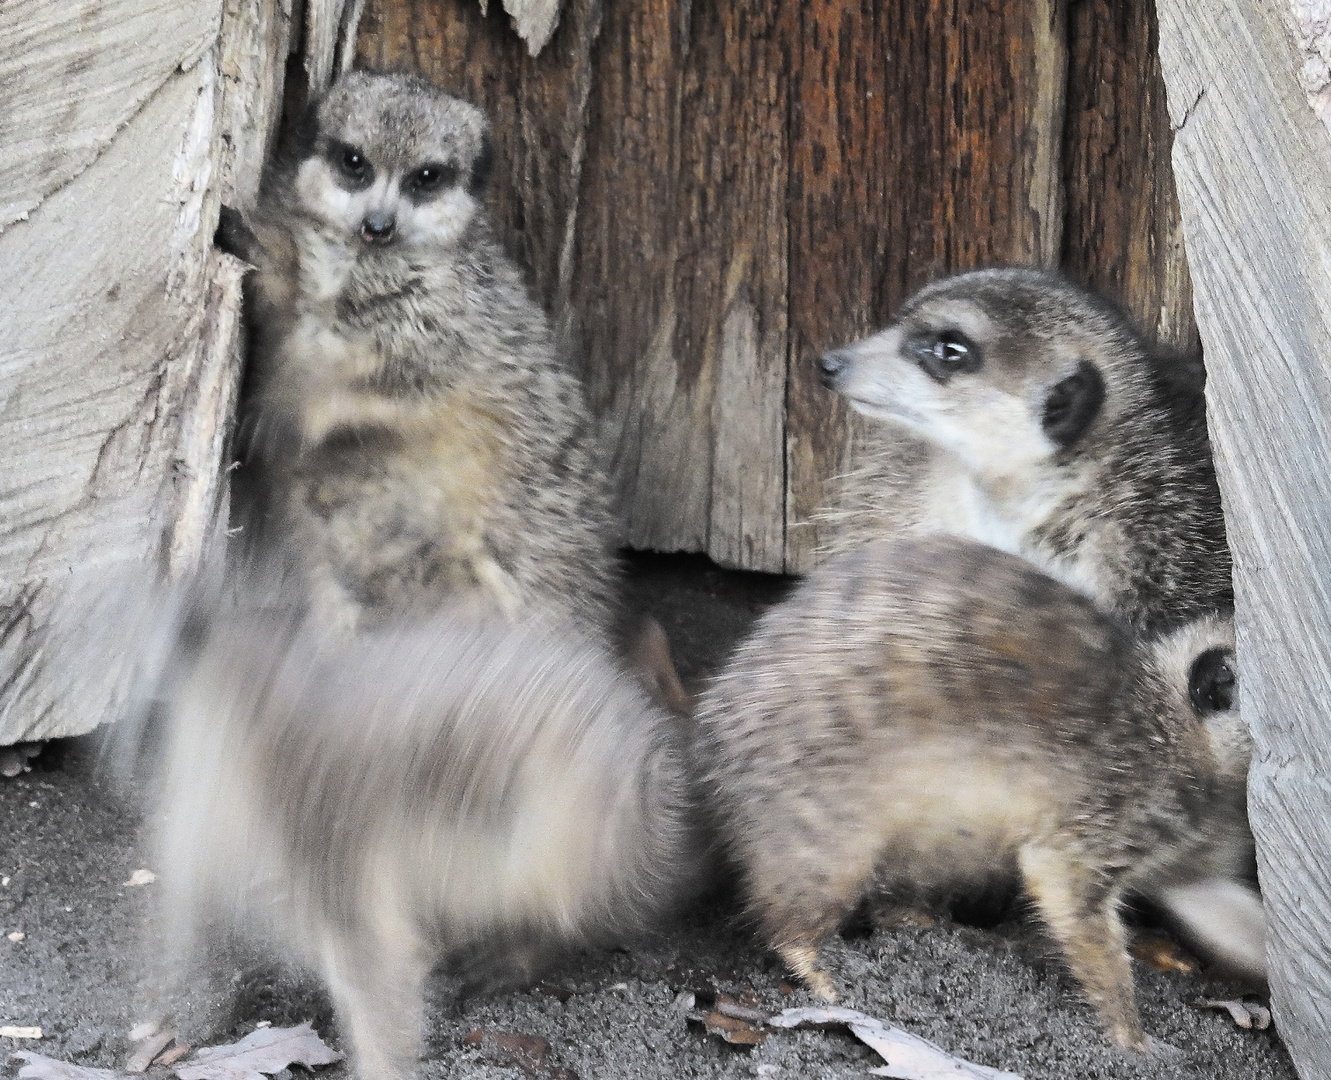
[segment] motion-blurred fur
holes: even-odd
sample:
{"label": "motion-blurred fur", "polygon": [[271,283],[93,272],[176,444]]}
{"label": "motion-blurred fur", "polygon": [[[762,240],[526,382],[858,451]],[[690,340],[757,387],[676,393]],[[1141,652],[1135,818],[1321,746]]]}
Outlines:
{"label": "motion-blurred fur", "polygon": [[563,624],[518,628],[439,615],[413,626],[376,628],[350,640],[279,615],[230,615],[184,637],[188,645],[163,693],[171,727],[161,779],[158,848],[165,938],[184,973],[219,933],[253,940],[322,976],[360,1078],[390,1080],[411,1074],[418,1047],[425,975],[440,956],[491,983],[522,980],[562,947],[622,938],[651,926],[689,889],[698,848],[685,748],[675,722],[651,705],[637,685]]}

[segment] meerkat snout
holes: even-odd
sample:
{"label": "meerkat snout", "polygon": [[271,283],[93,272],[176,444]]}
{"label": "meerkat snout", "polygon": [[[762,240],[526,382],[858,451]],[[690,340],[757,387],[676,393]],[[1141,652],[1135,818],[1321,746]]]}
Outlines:
{"label": "meerkat snout", "polygon": [[385,245],[392,242],[394,237],[396,224],[394,216],[390,213],[379,211],[372,211],[364,217],[361,227],[361,237],[367,243],[375,245]]}
{"label": "meerkat snout", "polygon": [[852,358],[846,350],[838,349],[823,354],[817,361],[821,382],[824,387],[833,391],[837,390],[840,376]]}

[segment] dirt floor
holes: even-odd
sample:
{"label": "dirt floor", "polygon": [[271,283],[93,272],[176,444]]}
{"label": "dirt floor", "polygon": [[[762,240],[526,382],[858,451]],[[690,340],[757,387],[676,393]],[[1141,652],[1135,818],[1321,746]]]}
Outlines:
{"label": "dirt floor", "polygon": [[[782,1077],[803,1079],[864,1076],[883,1059],[839,1029],[779,1031],[749,1049],[730,1045],[687,1018],[688,1004],[707,1005],[718,992],[770,1012],[812,1002],[754,940],[724,888],[656,941],[623,950],[575,957],[528,991],[473,1001],[458,1010],[446,979],[435,983],[422,1076],[487,1078]],[[1235,996],[1237,988],[1136,963],[1137,988],[1146,1030],[1179,1052],[1166,1059],[1124,1055],[1105,1043],[1048,940],[1019,918],[987,930],[947,920],[849,935],[829,946],[826,957],[847,1005],[931,1040],[953,1054],[1028,1078],[1189,1078],[1193,1080],[1293,1080],[1295,1072],[1273,1031],[1240,1030],[1225,1013],[1195,1009],[1198,998]],[[94,739],[53,744],[21,778],[0,781],[0,1025],[41,1026],[41,1041],[0,1038],[0,1071],[9,1052],[24,1049],[91,1066],[118,1067],[128,1054],[146,919],[153,887],[125,885],[145,861],[136,848],[137,813],[98,777]],[[780,579],[721,572],[700,558],[636,559],[631,583],[634,605],[657,616],[670,636],[682,677],[692,688],[716,668],[761,609],[780,598],[787,584]],[[334,1046],[339,1042],[327,1003],[316,988],[284,977],[254,976],[241,989],[230,1025],[213,1042],[239,1037],[263,1021],[281,1025],[311,1019]],[[348,1075],[341,1064],[319,1071],[332,1080]],[[495,1035],[535,1036],[517,1043]]]}

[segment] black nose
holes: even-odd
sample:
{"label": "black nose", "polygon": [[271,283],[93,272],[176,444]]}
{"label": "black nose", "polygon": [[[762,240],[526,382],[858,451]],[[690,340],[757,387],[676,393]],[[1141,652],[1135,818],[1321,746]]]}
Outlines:
{"label": "black nose", "polygon": [[395,220],[393,215],[380,212],[373,212],[366,215],[361,225],[361,236],[366,243],[382,245],[389,243],[395,235]]}
{"label": "black nose", "polygon": [[818,366],[820,374],[820,380],[825,387],[835,390],[840,377],[849,365],[850,358],[848,353],[844,350],[836,350],[823,354],[818,361]]}

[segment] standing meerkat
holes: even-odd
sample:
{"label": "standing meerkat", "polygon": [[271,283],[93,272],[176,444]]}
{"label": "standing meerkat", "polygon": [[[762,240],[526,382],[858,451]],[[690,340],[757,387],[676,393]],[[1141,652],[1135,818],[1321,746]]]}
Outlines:
{"label": "standing meerkat", "polygon": [[481,203],[492,160],[487,123],[479,110],[414,77],[351,72],[312,106],[301,145],[269,177],[253,222],[257,348],[245,425],[254,482],[259,551],[275,549],[298,573],[309,605],[326,621],[349,627],[453,598],[507,613],[550,607],[571,613],[591,633],[604,636],[611,621],[614,567],[607,487],[595,450],[594,427],[577,377],[557,351],[547,319],[493,235]]}
{"label": "standing meerkat", "polygon": [[652,927],[690,890],[698,857],[689,749],[678,724],[652,705],[637,684],[563,622],[516,626],[444,613],[367,629],[351,639],[287,614],[227,614],[189,627],[159,686],[168,722],[163,761],[154,784],[163,926],[153,949],[192,1001],[206,1001],[196,961],[235,936],[322,976],[361,1080],[401,1080],[414,1072],[427,976],[436,959],[448,960],[483,987],[523,981],[563,948],[620,940]]}
{"label": "standing meerkat", "polygon": [[924,440],[929,452],[905,463],[906,475],[872,462],[849,478],[840,517],[839,549],[884,534],[884,520],[904,523],[915,532],[953,532],[1026,556],[1147,634],[1166,630],[1213,611],[1232,609],[1231,563],[1206,429],[1200,364],[1169,367],[1108,302],[1052,273],[1030,269],[972,271],[935,282],[909,298],[887,330],[821,357],[821,379],[859,412]]}
{"label": "standing meerkat", "polygon": [[[835,998],[832,980],[818,965],[819,946],[871,889],[919,894],[1016,873],[1113,1041],[1145,1049],[1118,907],[1126,892],[1167,880],[1177,887],[1214,874],[1198,854],[1243,828],[1241,793],[1248,751],[1243,726],[1229,710],[1202,715],[1125,627],[1081,595],[1019,558],[957,536],[937,535],[868,545],[834,558],[813,572],[784,603],[769,611],[708,691],[699,710],[706,778],[721,836],[743,875],[748,904],[768,942],[820,998]],[[1196,674],[1199,695],[1215,682],[1205,669]]]}

